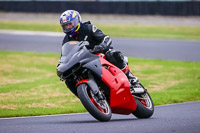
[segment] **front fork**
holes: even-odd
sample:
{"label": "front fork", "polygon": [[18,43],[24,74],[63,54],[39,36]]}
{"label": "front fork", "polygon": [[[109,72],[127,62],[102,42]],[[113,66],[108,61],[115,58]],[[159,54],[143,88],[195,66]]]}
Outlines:
{"label": "front fork", "polygon": [[104,95],[100,92],[99,88],[95,80],[94,81],[94,76],[92,75],[90,71],[88,71],[88,75],[89,79],[85,80],[83,80],[79,81],[76,85],[77,86],[82,83],[87,83],[88,85],[91,89],[92,93],[99,99],[97,100],[101,100],[105,99]]}

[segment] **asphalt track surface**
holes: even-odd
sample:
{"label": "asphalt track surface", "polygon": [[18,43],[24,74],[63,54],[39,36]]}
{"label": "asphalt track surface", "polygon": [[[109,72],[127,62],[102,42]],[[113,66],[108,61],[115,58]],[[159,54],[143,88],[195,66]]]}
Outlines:
{"label": "asphalt track surface", "polygon": [[[112,46],[115,48],[114,49],[122,51],[123,54],[127,56],[144,58],[159,59],[171,60],[188,61],[192,61],[199,62],[200,60],[200,41],[178,40],[174,40],[152,39],[141,39],[121,38],[112,38],[113,44],[112,42]],[[44,34],[38,35],[40,33],[30,32],[23,32],[19,34],[10,34],[10,32],[8,32],[4,33],[0,32],[0,50],[22,51],[26,51],[39,52],[45,53],[49,52],[54,53],[60,53],[61,49],[61,45],[64,35],[60,34],[54,36],[53,33],[49,35]]]}
{"label": "asphalt track surface", "polygon": [[156,106],[154,115],[148,119],[138,119],[132,115],[113,115],[111,120],[108,122],[100,122],[95,119],[87,113],[78,114],[58,115],[50,116],[32,117],[16,118],[12,118],[0,119],[0,133],[199,133],[200,129],[200,101],[192,102],[176,104],[160,106]]}

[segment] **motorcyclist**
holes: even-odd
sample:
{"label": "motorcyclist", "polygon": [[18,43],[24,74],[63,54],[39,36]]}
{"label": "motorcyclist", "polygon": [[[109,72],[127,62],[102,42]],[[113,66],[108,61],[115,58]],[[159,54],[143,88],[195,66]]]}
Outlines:
{"label": "motorcyclist", "polygon": [[82,23],[80,13],[74,10],[68,10],[64,12],[63,12],[60,17],[60,24],[62,28],[64,33],[66,33],[66,35],[63,40],[62,45],[69,41],[87,41],[89,42],[89,46],[87,46],[88,49],[92,49],[96,52],[101,52],[105,54],[107,60],[118,67],[119,68],[125,73],[129,80],[132,85],[138,80],[131,72],[128,66],[128,61],[125,61],[124,57],[120,51],[118,51],[114,50],[111,46],[112,41],[110,37],[106,35],[99,29],[94,25],[90,23],[90,21]]}

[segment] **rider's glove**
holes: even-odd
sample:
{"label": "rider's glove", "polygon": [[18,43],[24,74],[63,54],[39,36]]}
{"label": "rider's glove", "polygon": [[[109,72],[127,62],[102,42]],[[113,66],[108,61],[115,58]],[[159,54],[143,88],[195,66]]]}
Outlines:
{"label": "rider's glove", "polygon": [[107,49],[106,48],[104,45],[100,44],[99,45],[95,45],[93,50],[96,52],[103,52]]}

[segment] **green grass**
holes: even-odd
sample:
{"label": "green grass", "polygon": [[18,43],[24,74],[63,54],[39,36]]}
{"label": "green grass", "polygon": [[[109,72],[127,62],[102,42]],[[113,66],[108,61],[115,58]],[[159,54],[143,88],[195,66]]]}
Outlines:
{"label": "green grass", "polygon": [[[59,58],[59,54],[53,54],[49,53],[45,54],[38,53],[18,52],[0,51],[0,117],[24,116],[39,115],[56,114],[65,113],[84,112],[86,111],[80,102],[66,87],[64,83],[60,81],[56,74],[56,66]],[[158,60],[135,58],[129,58],[129,65],[133,72],[140,80],[149,91],[156,106],[157,105],[200,100],[200,63],[194,62],[169,61],[163,60]]]}
{"label": "green grass", "polygon": [[16,21],[18,22],[4,21],[0,21],[0,29],[5,29],[20,30],[36,31],[43,31],[56,32],[60,32],[62,31],[60,26],[59,24],[49,23],[36,23],[24,22],[20,22]]}
{"label": "green grass", "polygon": [[194,101],[200,100],[200,63],[198,62],[191,62],[173,61],[159,60],[141,59],[133,58],[129,58],[130,63],[131,62],[130,66],[135,74],[140,78],[140,80],[149,90],[155,105],[159,105],[175,103],[181,102]]}
{"label": "green grass", "polygon": [[200,26],[180,26],[154,25],[138,25],[128,24],[126,25],[98,25],[99,28],[107,34],[111,36],[118,37],[125,37],[144,38],[154,38],[171,39],[187,39],[196,40],[200,40]]}
{"label": "green grass", "polygon": [[[140,38],[154,38],[173,39],[185,39],[196,40],[200,40],[200,26],[180,26],[174,25],[175,26],[166,25],[149,25],[129,24],[124,25],[120,24],[96,24],[104,33],[112,37],[121,37]],[[22,30],[39,31],[41,31],[62,32],[61,28],[59,24],[51,23],[36,23],[24,22],[16,21],[18,22],[4,21],[0,21],[0,29]]]}

